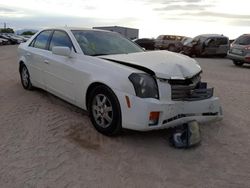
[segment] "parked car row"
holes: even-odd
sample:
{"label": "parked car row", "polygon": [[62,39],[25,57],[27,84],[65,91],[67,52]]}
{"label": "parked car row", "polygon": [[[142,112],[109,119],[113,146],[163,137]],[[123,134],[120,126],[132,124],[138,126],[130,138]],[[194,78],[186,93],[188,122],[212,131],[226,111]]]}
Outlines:
{"label": "parked car row", "polygon": [[196,57],[205,56],[217,56],[226,57],[232,60],[236,66],[241,66],[245,63],[250,64],[250,34],[244,34],[240,36],[234,40],[229,40],[229,38],[223,35],[215,34],[203,34],[197,36],[193,38],[181,36],[171,35],[161,35],[155,39],[150,39],[144,38],[133,41],[146,50],[166,50],[181,53],[187,55],[191,57],[196,56]]}
{"label": "parked car row", "polygon": [[0,33],[0,45],[18,44],[23,43],[21,42],[26,42],[29,38],[28,36],[14,35],[16,34],[8,33]]}
{"label": "parked car row", "polygon": [[154,40],[155,39],[139,39],[135,40],[136,43],[147,50],[166,50],[174,52],[182,53],[186,55],[191,56],[195,55],[196,56],[217,55],[226,56],[230,46],[230,42],[228,37],[222,35],[216,34],[202,34],[204,35],[200,35],[193,38],[181,36],[171,35],[161,35]]}

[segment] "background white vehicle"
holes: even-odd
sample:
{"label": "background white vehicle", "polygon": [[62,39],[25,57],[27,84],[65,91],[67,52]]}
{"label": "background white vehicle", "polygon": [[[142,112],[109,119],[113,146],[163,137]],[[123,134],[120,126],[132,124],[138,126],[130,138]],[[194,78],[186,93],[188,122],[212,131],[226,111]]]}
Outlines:
{"label": "background white vehicle", "polygon": [[144,131],[149,130],[166,128],[179,125],[194,120],[199,122],[203,122],[220,119],[222,115],[218,97],[213,97],[213,88],[207,88],[207,83],[202,83],[200,77],[201,69],[195,60],[183,55],[165,51],[159,51],[145,52],[137,45],[116,33],[98,30],[66,28],[53,28],[40,31],[25,43],[21,44],[18,49],[19,55],[19,67],[22,84],[25,89],[30,89],[34,86],[44,89],[77,106],[89,111],[91,120],[95,128],[100,132],[107,135],[113,135],[118,133],[124,128]]}

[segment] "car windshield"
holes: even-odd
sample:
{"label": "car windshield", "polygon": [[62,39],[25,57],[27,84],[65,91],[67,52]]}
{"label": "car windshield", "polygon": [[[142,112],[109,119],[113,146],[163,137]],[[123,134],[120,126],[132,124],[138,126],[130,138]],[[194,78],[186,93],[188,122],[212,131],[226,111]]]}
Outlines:
{"label": "car windshield", "polygon": [[84,54],[92,56],[104,55],[119,54],[126,54],[131,53],[142,52],[143,50],[138,46],[131,41],[129,40],[117,33],[111,32],[102,31],[86,30],[72,30],[72,32],[80,46]]}

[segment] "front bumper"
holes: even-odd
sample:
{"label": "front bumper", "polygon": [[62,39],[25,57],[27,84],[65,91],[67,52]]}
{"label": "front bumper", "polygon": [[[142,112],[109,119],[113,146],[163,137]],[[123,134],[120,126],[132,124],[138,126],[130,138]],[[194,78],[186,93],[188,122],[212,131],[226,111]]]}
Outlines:
{"label": "front bumper", "polygon": [[[217,97],[213,97],[208,99],[197,101],[161,101],[154,99],[144,99],[117,91],[115,91],[120,103],[122,114],[122,127],[129,129],[143,131],[162,129],[166,128],[173,127],[186,123],[190,121],[196,121],[202,123],[212,121],[221,120],[223,116],[222,113],[222,109],[219,103],[219,99]],[[151,126],[149,124],[149,116],[150,112],[160,112],[159,120],[157,125]],[[126,102],[125,96],[129,96],[131,106],[129,109]]]}

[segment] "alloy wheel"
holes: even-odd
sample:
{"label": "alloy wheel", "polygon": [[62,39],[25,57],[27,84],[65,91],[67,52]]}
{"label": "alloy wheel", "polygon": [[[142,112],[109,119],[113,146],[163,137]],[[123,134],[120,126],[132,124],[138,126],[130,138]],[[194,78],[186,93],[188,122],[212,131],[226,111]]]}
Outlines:
{"label": "alloy wheel", "polygon": [[24,66],[22,68],[22,74],[21,72],[22,77],[22,81],[24,86],[27,87],[28,87],[29,81],[29,76],[27,68]]}
{"label": "alloy wheel", "polygon": [[111,103],[107,96],[106,96],[102,94],[97,94],[94,98],[92,104],[92,111],[94,118],[95,121],[100,127],[105,128],[109,127],[111,124],[113,120],[113,108]]}

